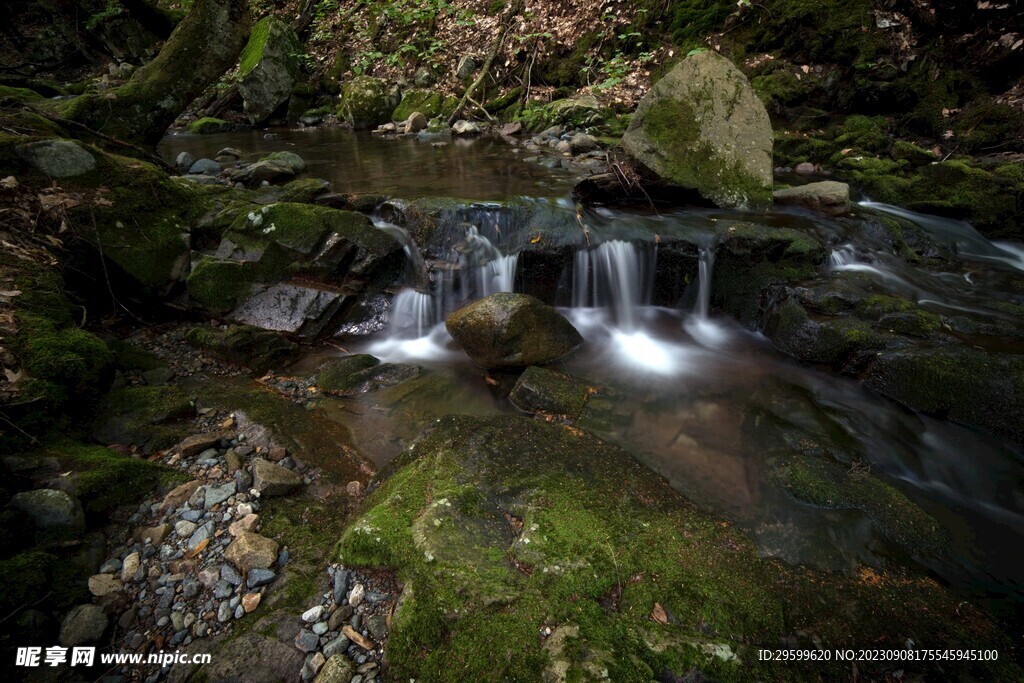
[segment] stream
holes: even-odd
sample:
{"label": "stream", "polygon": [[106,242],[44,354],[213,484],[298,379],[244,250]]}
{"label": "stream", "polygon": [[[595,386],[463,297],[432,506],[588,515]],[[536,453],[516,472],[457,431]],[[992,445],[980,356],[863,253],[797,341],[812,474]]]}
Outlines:
{"label": "stream", "polygon": [[[888,568],[914,562],[1003,616],[1020,616],[1024,592],[1019,576],[1024,559],[1024,449],[1008,440],[913,412],[863,387],[857,380],[804,365],[782,354],[761,334],[716,311],[713,302],[716,225],[730,220],[793,228],[815,235],[831,249],[828,272],[858,271],[929,312],[965,311],[995,319],[1006,315],[991,302],[1023,303],[1024,250],[1020,245],[992,243],[964,223],[864,201],[857,210],[899,216],[913,222],[936,241],[956,247],[964,268],[952,273],[910,266],[858,223],[794,209],[761,214],[712,209],[677,210],[655,216],[594,209],[581,217],[589,231],[565,233],[565,244],[576,252],[553,286],[551,301],[583,334],[585,345],[557,366],[571,376],[597,387],[608,403],[606,415],[583,426],[631,452],[699,506],[732,521],[752,535],[763,555],[838,571],[855,571],[860,564]],[[410,238],[405,245],[410,264],[406,287],[396,292],[381,330],[361,337],[340,336],[281,373],[306,377],[338,349],[372,354],[386,361],[415,363],[425,368],[424,380],[344,399],[322,399],[324,415],[347,426],[359,451],[379,468],[389,463],[432,421],[445,414],[495,415],[519,412],[483,380],[483,374],[444,331],[444,315],[465,302],[499,291],[525,291],[521,253],[529,229],[505,203],[538,204],[570,226],[576,222],[569,174],[523,161],[517,149],[494,138],[448,140],[443,146],[413,139],[388,140],[326,127],[304,131],[251,132],[166,138],[159,151],[172,160],[180,151],[211,157],[223,146],[239,147],[250,160],[282,149],[297,152],[309,164],[308,176],[327,178],[336,192],[374,192],[404,199],[433,196],[478,202],[452,221],[459,237],[425,257]],[[757,421],[778,415],[827,446],[857,454],[873,474],[897,488],[937,520],[952,540],[948,553],[907,556],[858,511],[822,509],[796,501],[772,477],[769,445]],[[660,235],[684,235],[700,244],[698,275],[669,306],[655,297]],[[383,212],[374,223],[400,237],[403,231]],[[997,351],[1021,342],[993,336],[985,346]]]}

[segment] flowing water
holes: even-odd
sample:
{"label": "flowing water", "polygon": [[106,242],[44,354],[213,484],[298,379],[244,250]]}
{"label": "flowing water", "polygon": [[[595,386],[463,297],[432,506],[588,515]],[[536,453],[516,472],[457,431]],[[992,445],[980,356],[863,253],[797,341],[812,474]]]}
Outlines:
{"label": "flowing water", "polygon": [[[1004,304],[1024,304],[1024,248],[988,241],[967,224],[869,203],[861,210],[905,218],[964,258],[954,272],[938,272],[909,265],[863,223],[792,210],[760,215],[705,209],[642,216],[601,210],[579,213],[563,199],[566,179],[533,166],[526,172],[505,146],[484,140],[467,149],[435,148],[412,141],[382,141],[333,131],[286,134],[272,141],[230,135],[168,139],[165,154],[230,145],[262,153],[294,141],[314,174],[333,180],[336,191],[376,191],[408,198],[425,193],[495,200],[528,193],[529,215],[562,226],[562,246],[573,251],[545,290],[586,339],[583,348],[557,367],[598,388],[607,405],[606,416],[585,426],[626,448],[702,507],[731,520],[751,533],[763,554],[851,572],[861,563],[885,567],[914,561],[992,609],[1021,616],[1024,597],[1019,571],[1024,561],[1024,449],[1009,441],[910,411],[864,388],[858,381],[805,366],[782,355],[763,336],[714,311],[712,305],[719,222],[729,220],[795,228],[817,236],[833,250],[822,271],[854,271],[934,312],[966,311],[995,319],[1007,316]],[[425,425],[447,413],[487,415],[516,412],[445,333],[443,316],[463,303],[497,291],[537,291],[539,285],[523,275],[533,227],[508,203],[469,206],[445,222],[444,258],[425,259],[401,228],[378,219],[377,225],[400,239],[410,260],[406,285],[394,295],[387,330],[369,338],[343,340],[346,350],[372,353],[387,361],[417,363],[426,369],[419,381],[348,399],[322,402],[325,412],[347,426],[361,451],[381,467],[399,454]],[[953,541],[950,553],[909,556],[886,540],[861,511],[820,509],[797,502],[773,479],[769,439],[761,425],[779,417],[821,443],[851,453],[936,518]],[[698,245],[696,279],[682,286],[671,274],[661,239],[683,234]],[[308,374],[325,356],[319,352],[299,363],[291,372]],[[410,168],[426,158],[422,173]]]}

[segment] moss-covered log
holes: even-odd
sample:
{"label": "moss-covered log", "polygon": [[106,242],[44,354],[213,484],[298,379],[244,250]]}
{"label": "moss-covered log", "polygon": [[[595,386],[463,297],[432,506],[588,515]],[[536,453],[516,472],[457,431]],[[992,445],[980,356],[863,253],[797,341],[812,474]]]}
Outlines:
{"label": "moss-covered log", "polygon": [[130,81],[105,95],[90,93],[72,100],[65,109],[64,116],[96,130],[123,140],[155,144],[178,115],[210,84],[234,64],[247,38],[251,20],[247,0],[196,0],[191,10],[174,31],[157,57],[134,74]]}

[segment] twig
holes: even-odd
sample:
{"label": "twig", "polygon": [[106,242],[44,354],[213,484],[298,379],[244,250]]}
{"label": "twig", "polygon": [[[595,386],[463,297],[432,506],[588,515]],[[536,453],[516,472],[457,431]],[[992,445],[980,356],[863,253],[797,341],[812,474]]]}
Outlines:
{"label": "twig", "polygon": [[478,76],[467,89],[462,98],[448,119],[448,124],[452,125],[460,116],[474,93],[486,79],[498,53],[501,45],[512,21],[522,11],[525,4],[524,0],[515,0],[502,18],[498,32],[490,50]]}

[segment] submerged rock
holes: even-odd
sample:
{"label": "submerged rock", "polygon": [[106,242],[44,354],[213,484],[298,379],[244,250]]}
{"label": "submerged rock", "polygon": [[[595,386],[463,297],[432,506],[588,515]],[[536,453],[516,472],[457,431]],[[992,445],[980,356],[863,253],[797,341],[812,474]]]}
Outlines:
{"label": "submerged rock", "polygon": [[287,24],[269,15],[257,23],[253,28],[248,41],[240,56],[238,90],[243,100],[244,110],[252,123],[257,124],[265,120],[290,98],[301,67],[300,58],[305,51],[293,29]]}
{"label": "submerged rock", "polygon": [[513,293],[497,293],[471,303],[449,314],[446,320],[446,329],[462,346],[473,361],[485,368],[523,367],[551,362],[576,349],[584,340],[568,320],[553,308],[531,296]]}
{"label": "submerged rock", "polygon": [[743,74],[727,59],[712,51],[706,51],[686,58],[655,84],[640,102],[622,141],[624,151],[648,170],[669,183],[695,191],[722,207],[743,207],[764,206],[770,203],[773,178],[772,153],[773,133],[767,112]]}
{"label": "submerged rock", "polygon": [[846,183],[834,181],[821,181],[789,188],[780,189],[773,192],[773,199],[776,204],[801,206],[833,216],[847,215],[851,211],[850,188]]}
{"label": "submerged rock", "polygon": [[388,363],[382,364],[376,357],[366,354],[357,354],[329,361],[319,368],[317,376],[317,384],[322,390],[341,394],[364,393],[396,385],[418,377],[421,371],[418,366]]}

